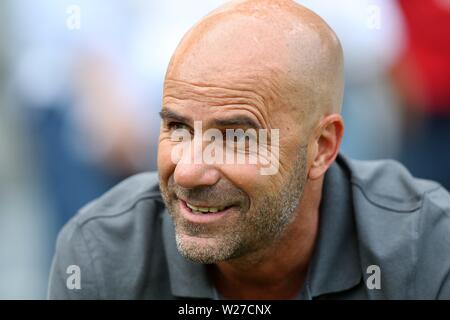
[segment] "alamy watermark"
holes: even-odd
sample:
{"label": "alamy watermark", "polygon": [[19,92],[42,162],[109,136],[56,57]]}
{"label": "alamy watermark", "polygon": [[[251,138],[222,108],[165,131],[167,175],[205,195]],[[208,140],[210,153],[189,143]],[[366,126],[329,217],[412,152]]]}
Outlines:
{"label": "alamy watermark", "polygon": [[243,129],[226,129],[225,133],[219,129],[211,128],[203,132],[202,121],[194,121],[194,135],[193,137],[188,129],[178,129],[173,131],[171,135],[171,140],[177,143],[171,153],[171,161],[176,164],[180,163],[189,164],[243,165],[244,164],[259,165],[259,171],[261,175],[273,175],[277,173],[279,168],[279,129],[248,129],[244,131]]}
{"label": "alamy watermark", "polygon": [[67,289],[72,290],[80,290],[81,288],[81,270],[79,266],[77,265],[69,265],[66,270],[66,273],[69,275],[66,280],[66,285]]}
{"label": "alamy watermark", "polygon": [[76,5],[71,5],[66,8],[66,12],[68,15],[66,21],[66,27],[70,30],[77,30],[81,29],[81,10],[80,6]]}
{"label": "alamy watermark", "polygon": [[369,290],[380,290],[381,288],[381,268],[377,265],[371,265],[367,267],[366,272],[369,275],[366,281],[366,285]]}
{"label": "alamy watermark", "polygon": [[366,25],[368,29],[375,30],[380,30],[381,28],[381,9],[379,6],[375,5],[369,5],[366,9],[367,16]]}

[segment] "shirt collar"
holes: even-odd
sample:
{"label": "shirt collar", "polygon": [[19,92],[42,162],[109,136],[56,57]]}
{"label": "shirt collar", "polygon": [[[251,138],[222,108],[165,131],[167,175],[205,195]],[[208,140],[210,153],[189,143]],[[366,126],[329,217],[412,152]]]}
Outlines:
{"label": "shirt collar", "polygon": [[344,156],[338,156],[337,160],[329,169],[325,177],[322,198],[320,207],[319,226],[318,236],[305,283],[306,298],[312,298],[329,293],[343,292],[359,284],[362,279],[362,275],[356,231],[353,208],[352,193],[348,168]]}
{"label": "shirt collar", "polygon": [[[314,251],[303,290],[305,298],[313,298],[324,294],[344,291],[358,285],[362,279],[353,211],[350,180],[346,172],[345,159],[341,155],[328,170],[325,177],[321,204],[320,206],[319,231]],[[166,209],[163,215],[163,238],[165,250],[167,257],[172,294],[177,297],[214,299],[214,287],[208,277],[205,265],[192,262],[184,257],[178,252],[175,239],[175,232],[172,220]]]}

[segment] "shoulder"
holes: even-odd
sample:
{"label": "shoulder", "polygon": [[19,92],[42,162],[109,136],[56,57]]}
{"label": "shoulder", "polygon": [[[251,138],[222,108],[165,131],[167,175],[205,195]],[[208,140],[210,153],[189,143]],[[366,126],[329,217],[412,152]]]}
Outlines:
{"label": "shoulder", "polygon": [[160,194],[159,187],[158,176],[156,172],[149,172],[135,175],[126,179],[97,199],[84,206],[66,225],[61,232],[62,235],[70,232],[79,232],[87,239],[95,239],[97,243],[100,242],[108,243],[119,247],[128,243],[132,243],[135,245],[144,238],[152,237],[160,231],[160,221],[165,208]]}
{"label": "shoulder", "polygon": [[[161,229],[162,217],[165,209],[160,193],[157,173],[143,173],[128,178],[97,199],[93,201],[80,210],[64,227],[59,233],[56,251],[52,268],[49,292],[49,297],[60,297],[61,293],[72,295],[77,298],[117,298],[126,297],[131,298],[139,296],[142,285],[139,280],[146,275],[147,270],[153,269],[150,264],[163,262]],[[66,268],[70,265],[78,265],[85,276],[82,279],[84,290],[77,292],[67,292],[64,281]]]}
{"label": "shoulder", "polygon": [[126,179],[97,199],[88,204],[79,211],[61,232],[63,234],[67,228],[69,230],[74,230],[84,235],[85,239],[91,239],[95,245],[106,244],[102,246],[102,250],[108,249],[108,245],[114,246],[118,249],[131,245],[135,248],[145,244],[141,242],[159,235],[161,220],[165,208],[160,193],[158,176],[156,172],[149,172],[135,175]]}
{"label": "shoulder", "polygon": [[[421,208],[424,204],[425,200],[433,194],[446,192],[439,184],[433,181],[421,179],[412,176],[410,172],[400,163],[394,160],[359,161],[347,158],[341,158],[342,162],[348,167],[352,186],[358,189],[360,195],[370,203],[375,206],[396,212],[412,212]],[[444,198],[450,196],[442,194]]]}
{"label": "shoulder", "polygon": [[380,266],[385,275],[385,287],[383,291],[390,297],[398,298],[403,297],[428,299],[433,298],[450,298],[450,255],[443,252],[450,252],[450,194],[438,183],[413,177],[404,166],[394,160],[366,161],[359,161],[341,157],[341,165],[347,168],[352,187],[353,202],[361,259],[367,265],[375,264]]}
{"label": "shoulder", "polygon": [[132,176],[124,180],[100,197],[82,207],[72,221],[80,225],[84,225],[94,220],[99,220],[104,221],[115,218],[120,219],[125,215],[132,213],[134,208],[144,202],[156,202],[161,201],[161,195],[159,189],[159,182],[157,172],[147,172]]}

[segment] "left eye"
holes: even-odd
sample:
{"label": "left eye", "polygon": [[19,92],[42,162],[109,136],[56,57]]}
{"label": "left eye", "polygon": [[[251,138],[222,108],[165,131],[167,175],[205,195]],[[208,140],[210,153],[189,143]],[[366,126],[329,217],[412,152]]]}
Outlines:
{"label": "left eye", "polygon": [[168,128],[171,130],[179,130],[184,129],[189,131],[190,129],[187,125],[177,122],[172,122],[168,124]]}

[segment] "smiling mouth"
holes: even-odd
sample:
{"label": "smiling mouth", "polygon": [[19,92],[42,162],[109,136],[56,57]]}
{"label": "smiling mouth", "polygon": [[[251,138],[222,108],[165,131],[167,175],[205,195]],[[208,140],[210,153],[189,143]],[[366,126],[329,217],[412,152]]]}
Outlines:
{"label": "smiling mouth", "polygon": [[205,215],[208,214],[216,214],[221,213],[232,207],[233,206],[218,206],[204,207],[196,206],[185,201],[183,201],[185,204],[188,210],[195,214]]}

